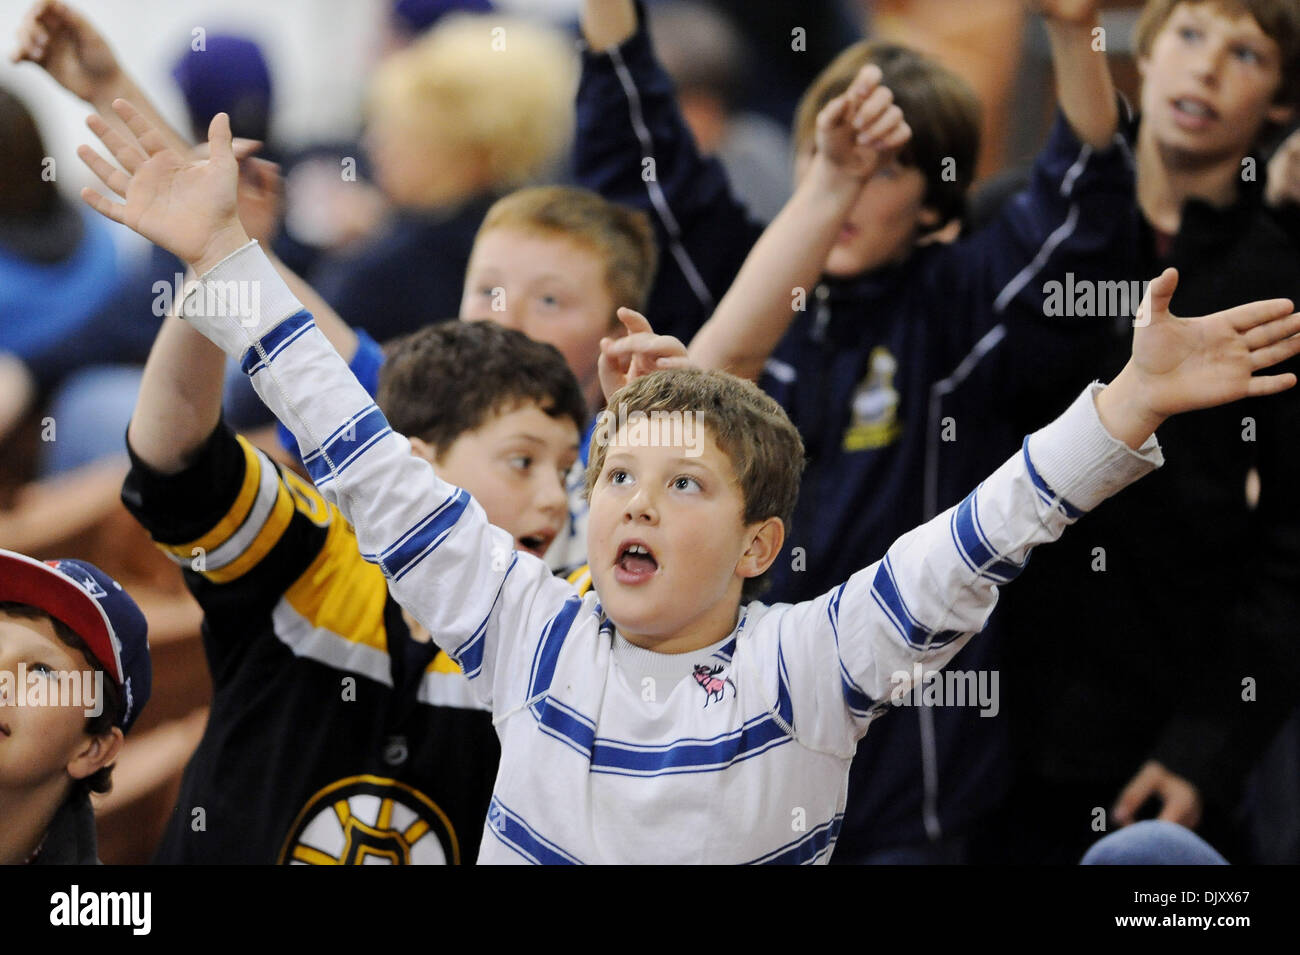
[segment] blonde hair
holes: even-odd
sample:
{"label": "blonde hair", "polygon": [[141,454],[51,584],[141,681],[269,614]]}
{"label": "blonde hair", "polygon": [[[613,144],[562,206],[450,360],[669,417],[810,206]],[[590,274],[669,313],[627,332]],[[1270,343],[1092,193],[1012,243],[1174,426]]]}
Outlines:
{"label": "blonde hair", "polygon": [[496,228],[508,228],[543,237],[558,236],[582,245],[602,257],[605,265],[605,284],[616,305],[644,309],[657,265],[657,248],[652,227],[646,213],[608,201],[591,190],[564,186],[539,186],[518,190],[498,200],[488,211],[480,227],[477,238]]}
{"label": "blonde hair", "polygon": [[573,99],[577,75],[575,49],[555,30],[526,21],[494,16],[457,15],[446,19],[412,45],[395,53],[378,66],[369,88],[369,107],[376,111],[400,111],[420,136],[483,162],[491,189],[511,188],[544,174],[568,146],[573,126]]}
{"label": "blonde hair", "polygon": [[[654,372],[634,380],[609,397],[604,426],[627,419],[636,412],[691,412],[701,421],[722,453],[729,459],[743,502],[742,520],[748,525],[775,516],[782,521],[788,534],[798,496],[805,455],[801,437],[782,407],[753,383],[719,370],[677,369]],[[586,475],[586,492],[589,497],[604,467],[607,442],[593,440]],[[745,600],[757,596],[766,585],[765,574],[746,580],[742,592]]]}

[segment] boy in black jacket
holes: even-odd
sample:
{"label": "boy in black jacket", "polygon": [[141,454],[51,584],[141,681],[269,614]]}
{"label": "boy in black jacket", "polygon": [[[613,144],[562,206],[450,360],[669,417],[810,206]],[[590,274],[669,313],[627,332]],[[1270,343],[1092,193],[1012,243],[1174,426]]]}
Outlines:
{"label": "boy in black jacket", "polygon": [[[1175,464],[1106,514],[1085,520],[1071,542],[1025,570],[1040,586],[1009,596],[998,616],[1009,637],[1004,683],[1017,755],[1017,780],[1001,824],[987,830],[995,860],[1071,863],[1103,831],[1151,814],[1196,829],[1231,859],[1242,859],[1228,820],[1245,774],[1300,694],[1295,626],[1300,616],[1300,509],[1293,491],[1300,480],[1300,403],[1291,394],[1268,406],[1248,400],[1184,417],[1161,436]],[[1287,122],[1300,96],[1300,7],[1288,0],[1246,0],[1231,4],[1176,0],[1151,0],[1138,23],[1137,44],[1143,81],[1141,121],[1130,128],[1138,163],[1139,254],[1118,281],[1177,267],[1184,279],[1175,296],[1178,309],[1215,309],[1235,296],[1300,296],[1299,252],[1264,207],[1263,166],[1252,153],[1271,125]],[[1130,345],[1131,329],[1119,327],[1110,344],[1110,369]],[[1016,666],[1030,643],[1039,651],[1031,673]],[[1058,594],[1070,592],[1076,611],[1061,616]],[[1090,369],[1063,383],[1074,385],[1095,373]],[[1257,499],[1249,499],[1247,485],[1258,481]]]}

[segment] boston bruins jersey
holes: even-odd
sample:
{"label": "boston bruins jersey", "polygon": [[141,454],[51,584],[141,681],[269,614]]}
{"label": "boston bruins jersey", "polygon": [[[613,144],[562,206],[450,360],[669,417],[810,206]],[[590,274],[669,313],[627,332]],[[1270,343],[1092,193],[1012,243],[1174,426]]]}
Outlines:
{"label": "boston bruins jersey", "polygon": [[222,423],[187,469],[177,475],[158,475],[135,456],[121,495],[127,507],[183,570],[186,584],[204,611],[203,640],[214,687],[207,729],[184,774],[180,794],[155,861],[164,863],[343,864],[469,863],[475,860],[497,768],[499,746],[489,713],[479,707],[458,668],[432,643],[413,639],[378,567],[361,559],[351,526],[306,482],[273,462]]}

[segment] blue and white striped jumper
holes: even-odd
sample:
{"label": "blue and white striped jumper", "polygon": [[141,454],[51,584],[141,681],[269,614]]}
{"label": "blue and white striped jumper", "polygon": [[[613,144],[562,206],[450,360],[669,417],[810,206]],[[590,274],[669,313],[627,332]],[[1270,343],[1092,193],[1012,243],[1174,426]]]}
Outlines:
{"label": "blue and white striped jumper", "polygon": [[[1035,545],[1053,540],[1079,516],[1163,461],[1154,436],[1136,453],[1107,433],[1094,410],[1095,383],[957,506],[899,538],[883,559],[808,603],[742,606],[735,630],[723,644],[705,649],[720,695],[690,675],[652,695],[617,664],[614,628],[592,591],[582,598],[540,560],[514,551],[511,535],[493,526],[467,492],[444,482],[397,434],[253,242],[204,276],[217,300],[187,299],[186,318],[241,363],[263,400],[294,433],[318,488],[354,526],[363,554],[383,569],[393,593],[462,667],[477,696],[492,709],[503,751],[479,861],[491,863],[823,863],[837,840],[855,745],[919,661],[927,671],[943,666],[988,619],[1001,586],[1017,576]],[[221,297],[242,282],[259,283],[261,313],[241,318]]]}

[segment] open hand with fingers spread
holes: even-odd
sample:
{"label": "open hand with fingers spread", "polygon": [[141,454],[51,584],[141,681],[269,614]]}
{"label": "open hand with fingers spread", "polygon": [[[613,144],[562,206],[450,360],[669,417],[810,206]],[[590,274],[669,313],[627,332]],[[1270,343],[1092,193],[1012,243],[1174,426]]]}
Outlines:
{"label": "open hand with fingers spread", "polygon": [[600,381],[606,400],[618,389],[638,378],[657,370],[692,367],[685,345],[675,337],[655,334],[648,321],[640,312],[622,306],[616,313],[628,333],[620,338],[605,338],[601,340],[601,353],[598,363]]}
{"label": "open hand with fingers spread", "polygon": [[118,204],[89,188],[82,189],[82,198],[101,214],[128,227],[189,263],[199,275],[249,241],[238,215],[238,171],[227,114],[218,112],[209,126],[209,155],[207,160],[183,156],[167,146],[162,134],[137,110],[125,100],[115,100],[113,110],[125,122],[128,133],[118,133],[96,114],[86,121],[122,168],[117,168],[87,146],[78,147],[78,155],[104,184],[126,202]]}
{"label": "open hand with fingers spread", "polygon": [[1132,357],[1117,377],[1096,399],[1102,422],[1113,435],[1136,448],[1168,417],[1182,412],[1221,405],[1247,397],[1275,394],[1296,385],[1295,373],[1257,376],[1253,373],[1300,354],[1300,315],[1293,314],[1293,303],[1284,299],[1253,302],[1198,318],[1179,318],[1168,311],[1179,278],[1176,270],[1168,269],[1149,285],[1135,322]]}

